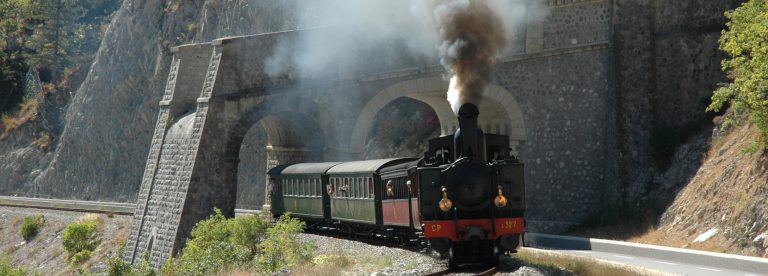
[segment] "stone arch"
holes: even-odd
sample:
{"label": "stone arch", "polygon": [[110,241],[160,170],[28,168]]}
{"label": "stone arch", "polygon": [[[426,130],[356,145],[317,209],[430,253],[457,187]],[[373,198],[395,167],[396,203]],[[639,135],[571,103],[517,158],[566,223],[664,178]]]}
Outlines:
{"label": "stone arch", "polygon": [[[313,101],[300,96],[282,94],[263,99],[246,100],[240,100],[236,103],[239,114],[238,118],[232,126],[226,148],[227,155],[238,161],[233,173],[236,178],[239,174],[240,150],[247,133],[254,128],[262,128],[266,135],[266,155],[258,158],[266,158],[266,167],[258,167],[253,169],[265,172],[277,165],[283,163],[296,162],[319,161],[323,159],[329,138],[327,130],[321,128],[321,120],[328,117],[325,110],[321,108]],[[258,186],[255,191],[264,191],[264,207],[268,209],[270,204],[267,187]],[[268,182],[257,180],[256,185],[264,185]],[[242,184],[235,178],[235,186]]]}
{"label": "stone arch", "polygon": [[[271,146],[306,147],[322,152],[326,149],[325,143],[330,140],[327,131],[320,127],[320,121],[328,117],[328,114],[313,101],[300,96],[292,95],[281,95],[277,96],[270,96],[266,99],[241,100],[232,103],[239,114],[237,119],[231,127],[227,148],[228,156],[237,156],[245,134],[258,124],[265,129]],[[307,134],[312,137],[303,137]],[[255,100],[255,103],[248,103]]]}
{"label": "stone arch", "polygon": [[[440,77],[436,76],[400,82],[389,86],[379,92],[365,104],[353,128],[350,144],[351,152],[362,152],[369,132],[376,114],[389,103],[400,97],[409,97],[426,103],[434,110],[440,120],[441,130],[441,135],[448,135],[455,131],[458,123],[446,99],[445,92],[449,83]],[[512,147],[516,150],[516,146],[522,144],[526,141],[526,132],[522,110],[512,94],[501,86],[491,84],[486,87],[483,100],[479,106],[481,111],[479,122],[484,131],[488,133],[493,133],[509,135]]]}

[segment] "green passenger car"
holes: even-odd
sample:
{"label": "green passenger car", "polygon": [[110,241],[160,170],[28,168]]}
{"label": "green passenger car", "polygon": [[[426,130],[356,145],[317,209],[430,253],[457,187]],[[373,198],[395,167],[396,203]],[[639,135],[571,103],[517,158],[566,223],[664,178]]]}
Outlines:
{"label": "green passenger car", "polygon": [[392,159],[384,159],[347,162],[339,164],[328,169],[327,173],[329,180],[328,194],[330,194],[330,214],[332,219],[336,220],[356,223],[382,225],[381,198],[381,179],[378,173],[382,167],[406,162],[416,160],[413,158],[394,158]]}
{"label": "green passenger car", "polygon": [[277,166],[268,172],[269,178],[269,187],[272,213],[277,216],[281,215],[285,213],[289,213],[293,216],[309,220],[318,220],[329,219],[330,209],[329,200],[329,196],[327,192],[328,181],[328,177],[325,173],[328,169],[340,163],[336,162],[328,162],[324,163],[311,163],[289,164]]}

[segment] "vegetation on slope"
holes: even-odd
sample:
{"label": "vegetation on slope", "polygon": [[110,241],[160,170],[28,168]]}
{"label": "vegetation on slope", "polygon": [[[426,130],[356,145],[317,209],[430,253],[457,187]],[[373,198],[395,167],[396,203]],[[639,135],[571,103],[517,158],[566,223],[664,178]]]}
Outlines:
{"label": "vegetation on slope", "polygon": [[39,70],[43,92],[48,93],[64,89],[75,90],[71,87],[79,85],[79,78],[89,69],[81,64],[90,64],[101,41],[101,35],[107,26],[109,17],[118,9],[122,1],[100,0],[67,1],[63,0],[2,0],[0,4],[0,112],[3,118],[0,124],[6,133],[29,120],[35,112],[37,103],[23,89],[25,74],[31,69]]}
{"label": "vegetation on slope", "polygon": [[[248,271],[259,274],[270,274],[285,267],[293,267],[306,264],[312,261],[312,253],[315,248],[315,244],[304,242],[298,239],[298,234],[302,232],[304,223],[287,215],[283,216],[274,224],[269,223],[266,219],[258,215],[252,215],[233,218],[225,218],[217,208],[214,214],[202,221],[198,222],[192,230],[191,237],[177,258],[168,260],[162,267],[159,274],[164,275],[220,275],[238,271],[243,272]],[[146,261],[137,268],[132,268],[115,256],[109,263],[108,271],[110,275],[147,275]]]}
{"label": "vegetation on slope", "polygon": [[100,232],[103,222],[98,215],[92,214],[83,217],[77,221],[69,224],[64,230],[61,237],[64,250],[68,253],[67,258],[72,265],[79,265],[90,259],[96,249],[101,242]]}
{"label": "vegetation on slope", "polygon": [[21,230],[22,237],[27,241],[31,240],[33,238],[37,235],[45,220],[43,214],[38,215],[28,216],[24,218]]}
{"label": "vegetation on slope", "polygon": [[[751,122],[757,126],[758,134],[758,142],[763,145],[768,144],[768,99],[766,95],[768,91],[768,32],[768,2],[761,0],[750,0],[735,10],[726,12],[726,16],[729,20],[720,40],[720,49],[726,52],[730,57],[722,61],[722,67],[734,82],[724,85],[715,92],[712,98],[712,103],[707,109],[718,111],[730,102],[736,116],[746,111]],[[726,125],[733,121],[733,115],[726,121]]]}

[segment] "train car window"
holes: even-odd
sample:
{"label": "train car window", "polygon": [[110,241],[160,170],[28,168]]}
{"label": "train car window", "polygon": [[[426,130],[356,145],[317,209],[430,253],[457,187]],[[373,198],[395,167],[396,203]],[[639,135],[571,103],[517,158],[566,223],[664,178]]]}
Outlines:
{"label": "train car window", "polygon": [[333,197],[336,195],[332,192],[334,192],[334,187],[335,179],[330,177],[327,189],[330,191],[332,191],[330,194],[331,197]]}
{"label": "train car window", "polygon": [[358,194],[358,198],[365,198],[364,186],[363,179],[364,178],[357,178],[357,184]]}
{"label": "train car window", "polygon": [[316,197],[317,195],[318,197],[317,191],[318,193],[318,188],[316,184],[316,179],[312,178],[310,181],[312,188],[312,196]]}
{"label": "train car window", "polygon": [[365,178],[359,178],[360,199],[361,198],[366,198],[367,196],[366,192],[365,191],[365,186],[366,188],[365,182]]}
{"label": "train car window", "polygon": [[286,195],[292,195],[292,179],[286,179]]}
{"label": "train car window", "polygon": [[349,192],[350,186],[350,178],[348,177],[347,176],[344,180],[344,187],[343,185],[344,191],[344,195],[345,197],[349,197],[350,196]]}
{"label": "train car window", "polygon": [[399,194],[400,180],[399,178],[396,178],[392,180],[393,182],[393,191],[392,198],[395,199],[399,198]]}
{"label": "train car window", "polygon": [[357,178],[355,178],[355,183],[354,187],[355,191],[355,198],[362,198],[362,193],[360,192],[361,188],[361,182],[359,177]]}
{"label": "train car window", "polygon": [[334,196],[337,198],[341,196],[340,191],[342,181],[341,178],[337,178],[335,182],[334,189]]}
{"label": "train car window", "polygon": [[342,195],[340,193],[340,189],[341,183],[342,183],[341,178],[336,178],[334,185],[334,195],[337,199],[338,198]]}
{"label": "train car window", "polygon": [[374,184],[372,180],[371,179],[367,179],[368,191],[368,198],[374,198],[375,193]]}
{"label": "train car window", "polygon": [[402,177],[400,180],[400,197],[404,199],[407,198],[408,195],[406,181],[407,183],[407,177]]}
{"label": "train car window", "polygon": [[291,179],[285,179],[285,194],[287,195],[291,195]]}
{"label": "train car window", "polygon": [[375,198],[375,194],[374,183],[373,178],[368,178],[369,197],[370,198]]}

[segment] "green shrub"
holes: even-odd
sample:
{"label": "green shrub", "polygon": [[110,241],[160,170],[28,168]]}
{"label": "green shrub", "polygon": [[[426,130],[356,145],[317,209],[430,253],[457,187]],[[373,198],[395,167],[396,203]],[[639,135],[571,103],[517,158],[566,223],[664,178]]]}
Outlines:
{"label": "green shrub", "polygon": [[261,244],[262,251],[260,256],[257,256],[257,263],[260,268],[271,272],[276,271],[282,267],[293,266],[309,262],[312,260],[312,255],[315,245],[302,242],[298,239],[297,234],[302,232],[304,224],[297,219],[286,216],[282,216],[272,229],[268,229],[268,238]]}
{"label": "green shrub", "polygon": [[117,254],[117,256],[113,256],[107,260],[107,276],[121,276],[134,275],[132,272],[132,268],[130,264],[122,260],[119,256],[123,254]]}
{"label": "green shrub", "polygon": [[77,222],[70,223],[63,232],[62,237],[62,242],[64,250],[68,253],[68,260],[75,264],[79,264],[89,259],[93,251],[96,249],[100,242],[98,230],[100,223],[97,216],[87,216]]}
{"label": "green shrub", "polygon": [[89,259],[90,259],[93,253],[91,250],[83,250],[75,254],[70,257],[70,263],[76,265],[82,264],[83,263]]}
{"label": "green shrub", "polygon": [[[303,224],[299,221],[286,216],[273,226],[266,220],[256,215],[238,217],[229,219],[224,217],[219,209],[215,209],[214,214],[205,220],[199,222],[192,230],[191,237],[177,259],[170,259],[162,267],[162,275],[213,275],[232,268],[255,269],[263,273],[265,271],[272,272],[283,266],[311,261],[311,254],[314,249],[314,245],[301,242],[296,239],[296,235],[302,231]],[[264,261],[281,259],[284,261]]]}
{"label": "green shrub", "polygon": [[32,274],[27,268],[13,266],[12,264],[10,255],[4,253],[0,255],[0,275],[7,276],[25,276],[30,274],[35,275],[41,274],[35,270]]}
{"label": "green shrub", "polygon": [[44,222],[44,215],[35,215],[33,216],[28,216],[24,218],[23,223],[21,229],[21,233],[23,238],[28,241],[35,237],[39,232],[40,229]]}
{"label": "green shrub", "polygon": [[722,61],[722,69],[727,72],[729,78],[734,82],[722,85],[712,96],[712,102],[707,110],[720,111],[729,101],[736,114],[745,113],[749,116],[750,121],[758,127],[759,134],[758,139],[759,144],[764,145],[768,144],[768,101],[765,96],[768,91],[768,62],[768,47],[766,47],[765,38],[768,34],[768,30],[765,23],[768,19],[768,2],[761,0],[749,0],[736,9],[725,13],[728,19],[727,28],[722,34],[720,41],[720,49],[730,56]]}

